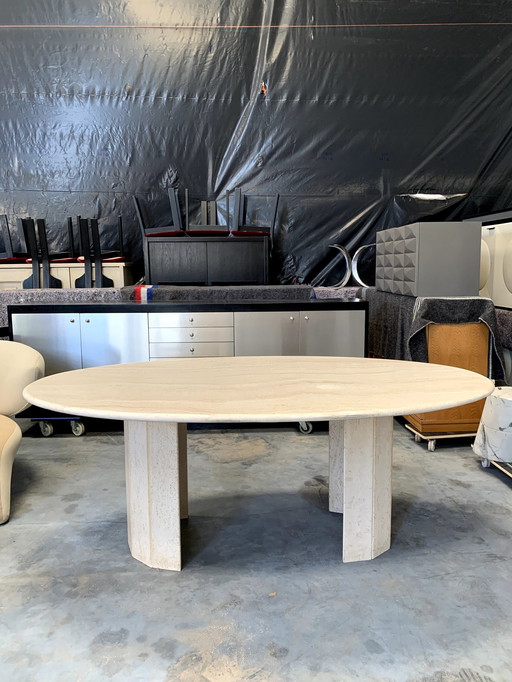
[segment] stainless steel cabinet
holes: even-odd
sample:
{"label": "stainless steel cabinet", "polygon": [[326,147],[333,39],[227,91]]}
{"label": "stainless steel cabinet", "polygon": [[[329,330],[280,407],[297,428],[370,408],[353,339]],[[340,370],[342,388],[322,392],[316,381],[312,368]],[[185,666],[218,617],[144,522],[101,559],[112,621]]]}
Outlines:
{"label": "stainless steel cabinet", "polygon": [[79,313],[75,314],[61,313],[33,313],[21,314],[13,313],[12,318],[13,340],[22,342],[38,350],[45,357],[46,375],[79,368],[145,360],[149,359],[147,317],[146,313]]}
{"label": "stainless steel cabinet", "polygon": [[364,357],[365,349],[365,310],[341,310],[339,311],[309,311],[300,313],[299,338],[299,355],[335,356]]}
{"label": "stainless steel cabinet", "polygon": [[176,357],[251,355],[318,355],[363,357],[365,353],[365,329],[366,310],[360,307],[355,309],[303,310],[274,310],[167,312],[120,312],[68,313],[24,312],[12,311],[12,325],[13,339],[28,344],[40,351],[45,358],[48,374],[85,367]]}
{"label": "stainless steel cabinet", "polygon": [[80,315],[63,313],[29,314],[20,314],[14,313],[12,317],[13,340],[21,342],[30,346],[39,351],[45,359],[45,373],[49,374],[81,368],[81,348]]}
{"label": "stainless steel cabinet", "polygon": [[149,360],[147,313],[94,313],[92,314],[80,314],[82,367],[89,367]]}
{"label": "stainless steel cabinet", "polygon": [[240,356],[246,356],[263,355],[268,356],[299,355],[299,322],[301,314],[299,311],[271,311],[255,312],[234,312],[235,338],[235,355]]}
{"label": "stainless steel cabinet", "polygon": [[365,310],[360,310],[329,311],[235,312],[235,354],[247,356],[252,355],[311,355],[363,357],[365,352]]}
{"label": "stainless steel cabinet", "polygon": [[204,312],[174,313],[148,313],[149,341],[149,359],[156,359],[178,357],[203,357],[230,356],[234,355],[233,332],[233,312]]}

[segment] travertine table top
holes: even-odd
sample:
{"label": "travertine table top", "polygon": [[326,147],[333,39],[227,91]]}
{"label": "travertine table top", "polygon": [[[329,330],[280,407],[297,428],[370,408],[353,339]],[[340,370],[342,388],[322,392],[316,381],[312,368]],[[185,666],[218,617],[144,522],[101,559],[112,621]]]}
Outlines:
{"label": "travertine table top", "polygon": [[374,359],[298,356],[258,357],[187,358],[104,366],[66,372],[46,377],[25,388],[24,397],[33,404],[53,410],[85,416],[129,420],[189,422],[257,422],[308,421],[398,415],[448,408],[486,397],[494,390],[494,383],[485,377],[463,369],[426,363]]}

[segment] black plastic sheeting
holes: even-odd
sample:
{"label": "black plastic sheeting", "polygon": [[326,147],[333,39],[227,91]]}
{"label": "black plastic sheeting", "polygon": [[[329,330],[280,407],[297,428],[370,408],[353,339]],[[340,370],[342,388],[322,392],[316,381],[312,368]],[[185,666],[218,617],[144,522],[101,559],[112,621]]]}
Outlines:
{"label": "black plastic sheeting", "polygon": [[[329,244],[343,244],[352,255],[358,246],[373,242],[377,230],[425,219],[459,219],[512,208],[512,3],[469,0],[317,0],[236,1],[84,0],[29,0],[19,3],[0,0],[0,213],[7,213],[10,223],[23,216],[46,217],[54,250],[65,248],[67,215],[100,218],[106,247],[115,234],[108,226],[123,214],[127,252],[132,259],[141,258],[141,240],[131,198],[136,192],[151,210],[155,224],[170,224],[167,187],[188,188],[192,197],[220,198],[239,185],[248,195],[269,196],[280,192],[279,223],[272,260],[272,277],[275,282],[312,282],[321,272],[324,285],[340,278],[328,265],[337,253]],[[265,200],[260,221],[267,218]]]}

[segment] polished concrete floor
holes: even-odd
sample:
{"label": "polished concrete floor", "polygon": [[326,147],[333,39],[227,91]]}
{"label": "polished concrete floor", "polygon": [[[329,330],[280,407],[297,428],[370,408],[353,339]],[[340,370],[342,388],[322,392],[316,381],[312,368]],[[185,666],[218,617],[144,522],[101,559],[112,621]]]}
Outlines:
{"label": "polished concrete floor", "polygon": [[122,434],[113,430],[90,432],[80,439],[63,432],[47,439],[26,432],[13,472],[12,518],[0,531],[0,682],[242,682],[341,682],[349,680],[407,682],[509,682],[512,678],[512,481],[496,469],[483,470],[466,441],[443,441],[432,454],[399,424],[395,423],[393,542],[390,551],[370,563],[341,564],[342,516],[327,512],[327,431],[301,436],[294,426],[213,430],[197,428],[189,433],[191,517],[184,531],[184,570],[178,573],[150,569],[130,557],[126,536]]}

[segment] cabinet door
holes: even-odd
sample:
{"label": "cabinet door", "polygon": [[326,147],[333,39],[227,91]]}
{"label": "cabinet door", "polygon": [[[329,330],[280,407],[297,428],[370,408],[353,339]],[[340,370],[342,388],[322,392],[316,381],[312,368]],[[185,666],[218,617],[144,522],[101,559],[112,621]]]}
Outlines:
{"label": "cabinet door", "polygon": [[267,261],[268,247],[266,237],[247,239],[238,237],[231,239],[225,239],[207,243],[208,283],[212,285],[219,284],[266,284],[268,280],[268,265]]}
{"label": "cabinet door", "polygon": [[263,355],[268,356],[295,355],[299,354],[299,312],[275,311],[266,311],[262,312],[235,312],[234,316],[235,336],[235,356]]}
{"label": "cabinet door", "polygon": [[149,238],[147,242],[149,258],[150,273],[146,273],[149,284],[177,284],[181,283],[194,284],[207,284],[206,242],[192,239],[178,238],[172,240]]}
{"label": "cabinet door", "polygon": [[40,352],[45,360],[45,374],[48,375],[64,371],[81,368],[80,318],[78,314],[56,313],[48,313],[40,314],[35,313],[31,314],[12,314],[13,340],[29,345]]}
{"label": "cabinet door", "polygon": [[82,357],[82,367],[89,367],[149,360],[148,326],[146,313],[95,313],[91,314],[81,313],[80,318]]}
{"label": "cabinet door", "polygon": [[300,315],[299,346],[301,355],[337,356],[364,357],[365,349],[365,310],[341,310],[339,311],[301,311]]}

